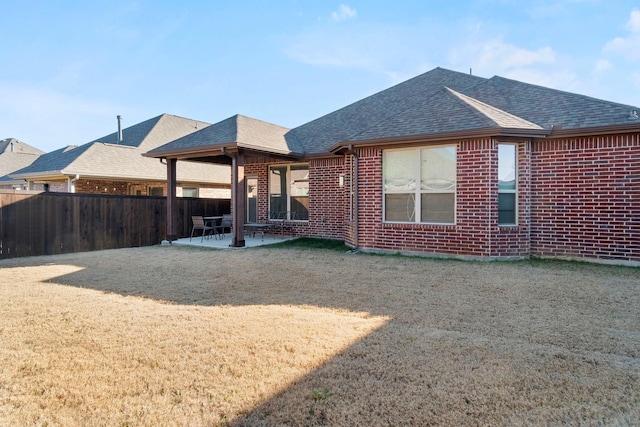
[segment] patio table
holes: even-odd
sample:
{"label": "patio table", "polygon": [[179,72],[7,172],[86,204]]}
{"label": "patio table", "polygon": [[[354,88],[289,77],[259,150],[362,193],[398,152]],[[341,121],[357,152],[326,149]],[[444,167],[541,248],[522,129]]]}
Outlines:
{"label": "patio table", "polygon": [[214,228],[213,232],[217,239],[218,231],[218,227],[223,217],[224,216],[204,216],[203,219],[207,222],[212,222],[212,225]]}

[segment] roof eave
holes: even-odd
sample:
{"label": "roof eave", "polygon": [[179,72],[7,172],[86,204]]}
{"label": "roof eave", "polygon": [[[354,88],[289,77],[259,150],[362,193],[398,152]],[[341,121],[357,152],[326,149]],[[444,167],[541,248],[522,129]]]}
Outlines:
{"label": "roof eave", "polygon": [[553,128],[548,138],[573,137],[595,136],[633,133],[640,133],[640,120],[635,121],[630,123],[613,125],[588,127],[564,129],[562,128]]}
{"label": "roof eave", "polygon": [[161,150],[154,150],[141,154],[145,157],[164,159],[179,159],[199,157],[205,157],[212,154],[218,155],[227,149],[237,149],[237,142],[230,142],[228,143],[204,145],[195,147],[185,147],[173,149]]}
{"label": "roof eave", "polygon": [[509,137],[532,138],[539,138],[548,136],[551,131],[548,129],[534,129],[492,127],[487,128],[448,132],[404,136],[362,140],[348,140],[337,143],[329,147],[329,152],[337,154],[352,146],[382,146],[421,143],[441,142],[464,139],[492,137]]}
{"label": "roof eave", "polygon": [[61,178],[59,177],[75,176],[75,173],[71,174],[62,170],[53,170],[49,171],[44,171],[29,173],[8,174],[9,178],[18,179],[28,180],[50,178],[54,177]]}
{"label": "roof eave", "polygon": [[279,156],[294,157],[303,157],[302,153],[293,152],[289,150],[273,149],[262,146],[243,143],[232,142],[230,143],[214,144],[195,147],[185,147],[178,149],[174,149],[143,153],[143,157],[173,159],[191,159],[199,157],[206,157],[212,155],[223,155],[225,151],[234,152],[239,149],[243,149],[267,154],[271,154]]}

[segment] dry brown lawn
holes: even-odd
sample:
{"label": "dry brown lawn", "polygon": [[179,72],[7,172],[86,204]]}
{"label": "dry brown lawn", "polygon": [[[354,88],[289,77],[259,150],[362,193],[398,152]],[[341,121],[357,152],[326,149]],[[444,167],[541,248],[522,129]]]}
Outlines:
{"label": "dry brown lawn", "polygon": [[0,261],[0,425],[94,426],[339,425],[351,426],[418,425],[640,425],[640,269],[561,262],[478,263],[360,254],[301,248],[259,248],[220,251],[162,246]]}

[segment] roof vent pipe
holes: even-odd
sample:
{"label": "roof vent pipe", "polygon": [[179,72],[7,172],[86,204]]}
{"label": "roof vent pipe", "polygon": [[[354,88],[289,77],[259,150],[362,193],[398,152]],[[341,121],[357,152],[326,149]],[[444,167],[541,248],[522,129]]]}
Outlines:
{"label": "roof vent pipe", "polygon": [[121,121],[122,123],[122,117],[119,115],[117,115],[118,126],[117,141],[118,144],[122,143],[123,139],[122,132],[122,126]]}

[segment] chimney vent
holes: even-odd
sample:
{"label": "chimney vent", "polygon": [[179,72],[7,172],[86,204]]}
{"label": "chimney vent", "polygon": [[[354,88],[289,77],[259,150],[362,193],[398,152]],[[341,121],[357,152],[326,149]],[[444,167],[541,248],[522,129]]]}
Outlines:
{"label": "chimney vent", "polygon": [[123,118],[119,115],[117,115],[118,127],[117,139],[117,143],[120,144],[123,142],[122,127],[122,123],[121,125],[122,119]]}

